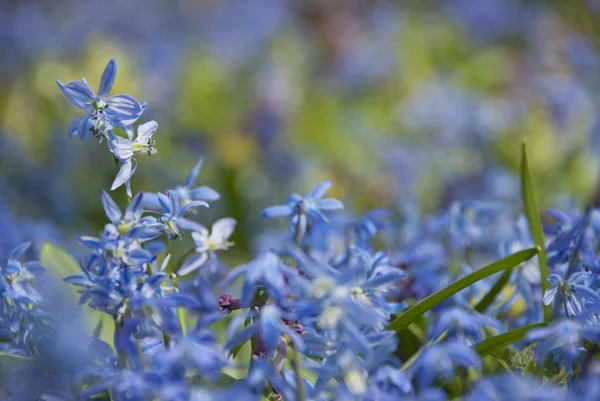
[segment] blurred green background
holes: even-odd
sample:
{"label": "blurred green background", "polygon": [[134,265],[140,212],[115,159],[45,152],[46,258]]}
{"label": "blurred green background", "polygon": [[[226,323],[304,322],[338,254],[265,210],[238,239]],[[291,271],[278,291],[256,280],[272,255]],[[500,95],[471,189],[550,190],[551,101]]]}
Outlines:
{"label": "blurred green background", "polygon": [[[455,200],[497,199],[514,204],[520,195],[517,175],[520,141],[527,139],[534,178],[543,206],[572,207],[597,202],[599,137],[597,111],[600,86],[600,4],[596,1],[440,0],[434,1],[348,0],[231,0],[183,1],[137,0],[81,1],[9,0],[0,5],[0,191],[0,255],[22,239],[51,240],[72,248],[74,235],[96,233],[106,222],[99,200],[100,189],[110,187],[116,169],[104,144],[67,139],[67,126],[80,112],[68,103],[54,82],[86,78],[94,89],[108,60],[115,57],[119,68],[113,92],[131,94],[149,105],[139,122],[157,120],[160,128],[155,136],[158,155],[141,158],[133,183],[134,191],[161,191],[184,182],[198,156],[206,159],[197,183],[215,188],[223,197],[197,218],[208,226],[219,217],[232,216],[240,222],[234,239],[241,253],[253,248],[256,227],[274,226],[257,218],[264,207],[283,202],[289,192],[306,192],[319,180],[334,179],[331,194],[344,201],[351,215],[376,207],[431,213]],[[123,192],[113,194],[123,204]]]}

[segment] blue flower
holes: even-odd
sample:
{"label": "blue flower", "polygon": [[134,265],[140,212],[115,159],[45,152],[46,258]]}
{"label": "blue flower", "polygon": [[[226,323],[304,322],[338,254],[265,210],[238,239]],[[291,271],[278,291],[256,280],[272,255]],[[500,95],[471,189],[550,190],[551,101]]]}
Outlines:
{"label": "blue flower", "polygon": [[327,222],[327,217],[321,212],[334,210],[343,209],[343,205],[339,200],[331,198],[322,199],[333,183],[330,181],[325,181],[318,184],[304,197],[295,193],[289,196],[287,201],[284,205],[273,206],[266,209],[261,213],[261,217],[266,218],[291,218],[290,223],[290,233],[302,237],[305,233],[308,222],[317,223],[322,223]]}
{"label": "blue flower", "polygon": [[198,269],[208,260],[210,256],[216,257],[215,251],[221,250],[225,250],[232,246],[233,242],[227,241],[233,232],[237,223],[235,219],[229,218],[218,219],[213,225],[211,234],[203,225],[201,230],[192,232],[192,237],[194,241],[196,254],[182,265],[178,272],[179,275],[186,275]]}
{"label": "blue flower", "polygon": [[113,58],[107,65],[103,73],[97,95],[91,88],[85,80],[77,81],[71,81],[64,85],[57,79],[57,84],[71,104],[86,111],[86,116],[74,119],[67,130],[70,137],[77,135],[84,141],[91,134],[100,139],[110,136],[108,132],[114,128],[127,129],[138,119],[147,105],[142,105],[132,96],[124,94],[109,96],[114,82],[117,70],[116,62]]}
{"label": "blue flower", "polygon": [[137,137],[133,140],[133,130],[126,130],[129,138],[114,135],[108,140],[109,150],[114,154],[115,159],[123,163],[116,177],[111,186],[112,191],[126,183],[127,194],[131,197],[131,193],[130,180],[134,173],[137,165],[137,162],[134,156],[140,154],[154,155],[158,152],[154,147],[155,142],[152,138],[158,127],[158,125],[155,121],[151,121],[138,126]]}
{"label": "blue flower", "polygon": [[463,342],[455,340],[442,343],[434,343],[424,348],[422,353],[408,369],[407,373],[416,378],[420,391],[432,386],[436,378],[446,381],[450,381],[454,376],[454,371],[456,367],[479,367],[481,362],[478,354]]}
{"label": "blue flower", "polygon": [[177,194],[183,205],[191,201],[214,201],[220,199],[220,195],[216,191],[209,187],[203,186],[192,188],[195,181],[203,164],[203,158],[200,158],[191,171],[184,185],[177,186],[172,190]]}
{"label": "blue flower", "polygon": [[600,301],[600,296],[586,285],[582,285],[589,281],[590,277],[590,272],[578,272],[571,275],[568,280],[564,280],[559,274],[552,274],[548,279],[550,286],[544,294],[543,301],[545,305],[549,305],[554,304],[554,309],[555,315],[560,315],[561,308],[568,318],[568,316],[576,316],[581,315],[584,310],[586,302],[596,302]]}
{"label": "blue flower", "polygon": [[484,378],[476,383],[470,393],[465,399],[465,401],[493,400],[500,401],[537,401],[541,400],[556,401],[561,401],[565,400],[564,389],[544,383],[532,377],[524,376],[513,374],[505,374],[500,376]]}
{"label": "blue flower", "polygon": [[260,309],[259,315],[253,319],[253,323],[243,329],[238,333],[234,335],[237,330],[246,320],[245,315],[239,315],[232,320],[227,330],[228,341],[225,348],[231,348],[245,341],[254,335],[258,337],[266,352],[270,356],[277,350],[280,344],[280,339],[284,336],[288,336],[291,340],[297,350],[303,351],[304,347],[304,343],[300,335],[293,329],[289,327],[284,323],[282,314],[275,305],[266,305]]}
{"label": "blue flower", "polygon": [[586,327],[580,322],[570,319],[565,319],[546,327],[531,330],[526,336],[526,341],[531,342],[539,342],[536,348],[534,356],[537,363],[541,363],[550,354],[561,367],[565,367],[568,372],[572,373],[575,366],[579,365],[581,357],[587,352],[582,346],[583,340],[591,341],[597,344],[600,340],[600,329],[593,327]]}
{"label": "blue flower", "polygon": [[251,306],[255,293],[259,286],[264,288],[270,299],[279,304],[284,301],[283,300],[288,291],[288,286],[286,283],[286,279],[293,281],[296,275],[295,271],[288,266],[273,252],[269,251],[260,254],[257,258],[246,264],[239,266],[230,272],[223,281],[224,287],[239,277],[245,275],[242,287],[241,305],[245,308]]}
{"label": "blue flower", "polygon": [[483,331],[484,327],[491,327],[501,332],[503,329],[502,324],[497,320],[489,316],[483,315],[474,311],[470,311],[463,307],[457,306],[446,308],[440,312],[431,331],[431,338],[435,339],[439,337],[446,331],[450,337],[456,337],[461,339],[465,339],[471,342],[477,342],[483,340]]}
{"label": "blue flower", "polygon": [[163,213],[159,216],[158,221],[164,225],[164,229],[166,234],[169,239],[174,239],[181,238],[181,233],[180,229],[198,231],[202,230],[202,226],[199,224],[183,217],[187,211],[196,206],[203,206],[208,207],[207,203],[203,201],[192,201],[182,206],[180,201],[174,191],[168,191],[167,195],[160,193],[157,194],[158,199],[163,211]]}

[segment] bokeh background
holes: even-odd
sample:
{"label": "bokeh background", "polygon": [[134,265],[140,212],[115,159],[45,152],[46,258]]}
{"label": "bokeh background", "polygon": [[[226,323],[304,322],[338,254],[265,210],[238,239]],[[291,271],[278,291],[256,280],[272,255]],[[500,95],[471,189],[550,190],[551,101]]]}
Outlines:
{"label": "bokeh background", "polygon": [[[80,113],[67,102],[54,82],[85,78],[95,88],[108,59],[116,58],[119,68],[113,93],[130,93],[149,106],[139,122],[155,119],[160,125],[155,137],[158,155],[142,158],[133,181],[134,191],[161,191],[182,183],[200,155],[206,159],[197,183],[214,187],[223,197],[198,218],[207,224],[227,215],[240,221],[234,239],[239,253],[251,252],[258,231],[274,225],[259,220],[259,212],[266,206],[282,203],[289,192],[305,192],[320,180],[334,179],[331,194],[345,202],[348,213],[358,214],[375,207],[389,207],[398,217],[432,213],[456,200],[489,199],[518,204],[520,195],[518,173],[520,143],[525,138],[541,206],[580,207],[597,202],[600,135],[598,116],[600,81],[600,0],[557,1],[513,0],[173,0],[2,0],[0,14],[0,261],[15,244],[31,238],[38,247],[47,238],[77,252],[75,235],[95,234],[106,222],[99,200],[99,189],[110,187],[116,168],[104,144],[67,138],[67,126]],[[115,198],[124,203],[124,193],[117,191]]]}

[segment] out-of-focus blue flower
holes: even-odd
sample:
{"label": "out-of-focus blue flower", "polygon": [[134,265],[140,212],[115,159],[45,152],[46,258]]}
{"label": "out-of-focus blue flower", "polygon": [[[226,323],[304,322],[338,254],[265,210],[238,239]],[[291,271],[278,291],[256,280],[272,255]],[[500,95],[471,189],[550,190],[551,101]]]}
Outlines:
{"label": "out-of-focus blue flower", "polygon": [[306,230],[308,222],[317,223],[322,223],[327,222],[327,217],[321,212],[334,210],[343,209],[343,205],[339,200],[331,198],[322,199],[333,183],[330,181],[325,181],[316,185],[308,194],[303,197],[295,193],[290,195],[286,203],[282,205],[274,206],[267,208],[261,213],[261,217],[266,218],[291,218],[290,223],[290,232],[294,236],[302,237]]}
{"label": "out-of-focus blue flower", "polygon": [[[25,305],[39,303],[42,299],[40,295],[32,285],[36,274],[42,273],[44,269],[37,261],[25,262],[20,262],[31,243],[25,242],[16,247],[11,253],[8,260],[4,266],[0,266],[0,294],[3,298],[8,299],[23,305],[26,311]],[[18,310],[20,305],[16,305]],[[4,306],[9,308],[9,305]]]}
{"label": "out-of-focus blue flower", "polygon": [[596,274],[600,273],[600,267],[595,256],[593,243],[595,238],[600,234],[600,216],[596,210],[589,209],[581,214],[567,214],[554,210],[548,210],[548,212],[557,222],[549,225],[544,228],[546,234],[554,237],[553,241],[547,247],[549,265],[555,269],[559,269],[562,263],[567,270],[565,274],[568,275],[575,271],[582,270],[590,270]]}
{"label": "out-of-focus blue flower", "polygon": [[235,346],[250,338],[251,336],[256,335],[262,344],[264,344],[267,355],[273,354],[279,345],[281,337],[286,336],[290,338],[296,349],[303,352],[304,343],[300,335],[294,330],[286,325],[282,319],[282,314],[275,305],[266,305],[260,309],[259,315],[254,318],[252,324],[247,326],[238,333],[234,335],[237,329],[245,322],[246,318],[244,315],[240,315],[233,319],[227,330],[227,336],[229,339],[225,348],[230,348]]}
{"label": "out-of-focus blue flower", "polygon": [[109,131],[115,128],[127,129],[138,119],[147,105],[142,105],[132,96],[124,94],[109,96],[114,82],[118,66],[113,58],[107,65],[103,73],[97,95],[83,78],[81,81],[71,81],[64,85],[58,80],[57,81],[59,87],[70,103],[86,112],[86,116],[74,119],[67,130],[70,137],[77,135],[84,141],[90,133],[100,139],[109,137]]}
{"label": "out-of-focus blue flower", "polygon": [[357,246],[370,250],[369,240],[382,230],[389,226],[389,222],[385,220],[390,216],[391,212],[385,209],[376,209],[371,211],[354,223],[354,228],[356,232],[357,240]]}
{"label": "out-of-focus blue flower", "polygon": [[454,372],[456,367],[464,367],[462,368],[474,367],[478,368],[481,363],[479,355],[472,349],[464,343],[460,341],[455,340],[442,343],[435,343],[424,348],[422,353],[407,370],[408,374],[416,378],[420,391],[432,386],[436,378],[448,381],[454,377]]}
{"label": "out-of-focus blue flower", "polygon": [[283,301],[288,292],[288,286],[286,283],[286,278],[293,281],[297,275],[295,271],[278,257],[275,253],[268,251],[261,254],[254,260],[238,267],[231,271],[224,279],[224,285],[227,285],[244,274],[244,281],[242,287],[241,305],[245,308],[251,306],[255,293],[259,286],[264,288],[270,299],[279,304]]}
{"label": "out-of-focus blue flower", "polygon": [[535,358],[537,363],[541,363],[547,355],[552,355],[557,362],[563,367],[572,372],[573,366],[579,364],[582,353],[585,349],[581,348],[583,340],[598,342],[600,339],[600,329],[592,327],[585,327],[581,322],[570,319],[565,319],[553,324],[549,327],[545,327],[532,330],[526,335],[526,341],[533,342],[539,342],[535,351]]}
{"label": "out-of-focus blue flower", "polygon": [[502,324],[497,320],[489,316],[483,315],[474,311],[470,311],[463,307],[457,306],[446,308],[440,312],[431,331],[430,337],[433,339],[440,337],[443,333],[447,331],[449,337],[455,337],[472,342],[477,342],[482,340],[484,327],[490,327],[502,332],[503,328]]}
{"label": "out-of-focus blue flower", "polygon": [[216,258],[215,251],[221,250],[225,250],[234,245],[233,242],[228,241],[235,228],[237,221],[232,218],[223,218],[218,220],[213,224],[211,234],[203,225],[201,230],[192,232],[192,237],[194,241],[196,254],[186,261],[181,267],[177,273],[182,276],[186,275],[200,268],[211,256]]}
{"label": "out-of-focus blue flower", "polygon": [[498,401],[536,401],[540,400],[557,401],[565,400],[565,396],[564,389],[539,381],[532,377],[523,376],[512,374],[506,374],[504,375],[484,378],[476,383],[470,393],[465,399],[465,401],[493,400]]}
{"label": "out-of-focus blue flower", "polygon": [[573,273],[566,281],[559,274],[552,274],[548,279],[550,286],[544,294],[543,301],[545,305],[553,305],[555,315],[560,315],[561,308],[567,316],[577,316],[582,314],[584,310],[586,302],[596,302],[600,301],[600,296],[593,290],[587,286],[590,278],[590,273],[584,271]]}

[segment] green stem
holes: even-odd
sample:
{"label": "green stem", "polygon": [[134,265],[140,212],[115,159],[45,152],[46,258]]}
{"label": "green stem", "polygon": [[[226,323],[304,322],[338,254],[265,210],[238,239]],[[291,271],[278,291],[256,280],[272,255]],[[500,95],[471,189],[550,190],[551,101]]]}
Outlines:
{"label": "green stem", "polygon": [[[183,335],[185,335],[187,331],[187,326],[186,322],[185,315],[183,308],[177,308],[177,315]],[[178,282],[178,278],[176,274],[172,274],[171,276],[171,280],[173,284],[173,286],[176,292],[179,292]]]}
{"label": "green stem", "polygon": [[190,248],[192,249],[187,250],[180,258],[177,263],[177,264],[173,265],[176,267],[174,272],[178,271],[181,267],[187,258],[188,257],[195,252],[195,248]]}
{"label": "green stem", "polygon": [[[291,360],[293,370],[296,380],[296,401],[305,401],[305,394],[304,387],[301,375],[300,366],[300,356],[298,351],[294,347],[292,354],[292,362]],[[301,211],[299,207],[298,214],[298,220],[296,226],[295,243],[297,250],[300,246],[301,237],[300,228],[300,221],[301,223],[300,215]],[[295,261],[296,267],[297,269],[297,261]]]}

